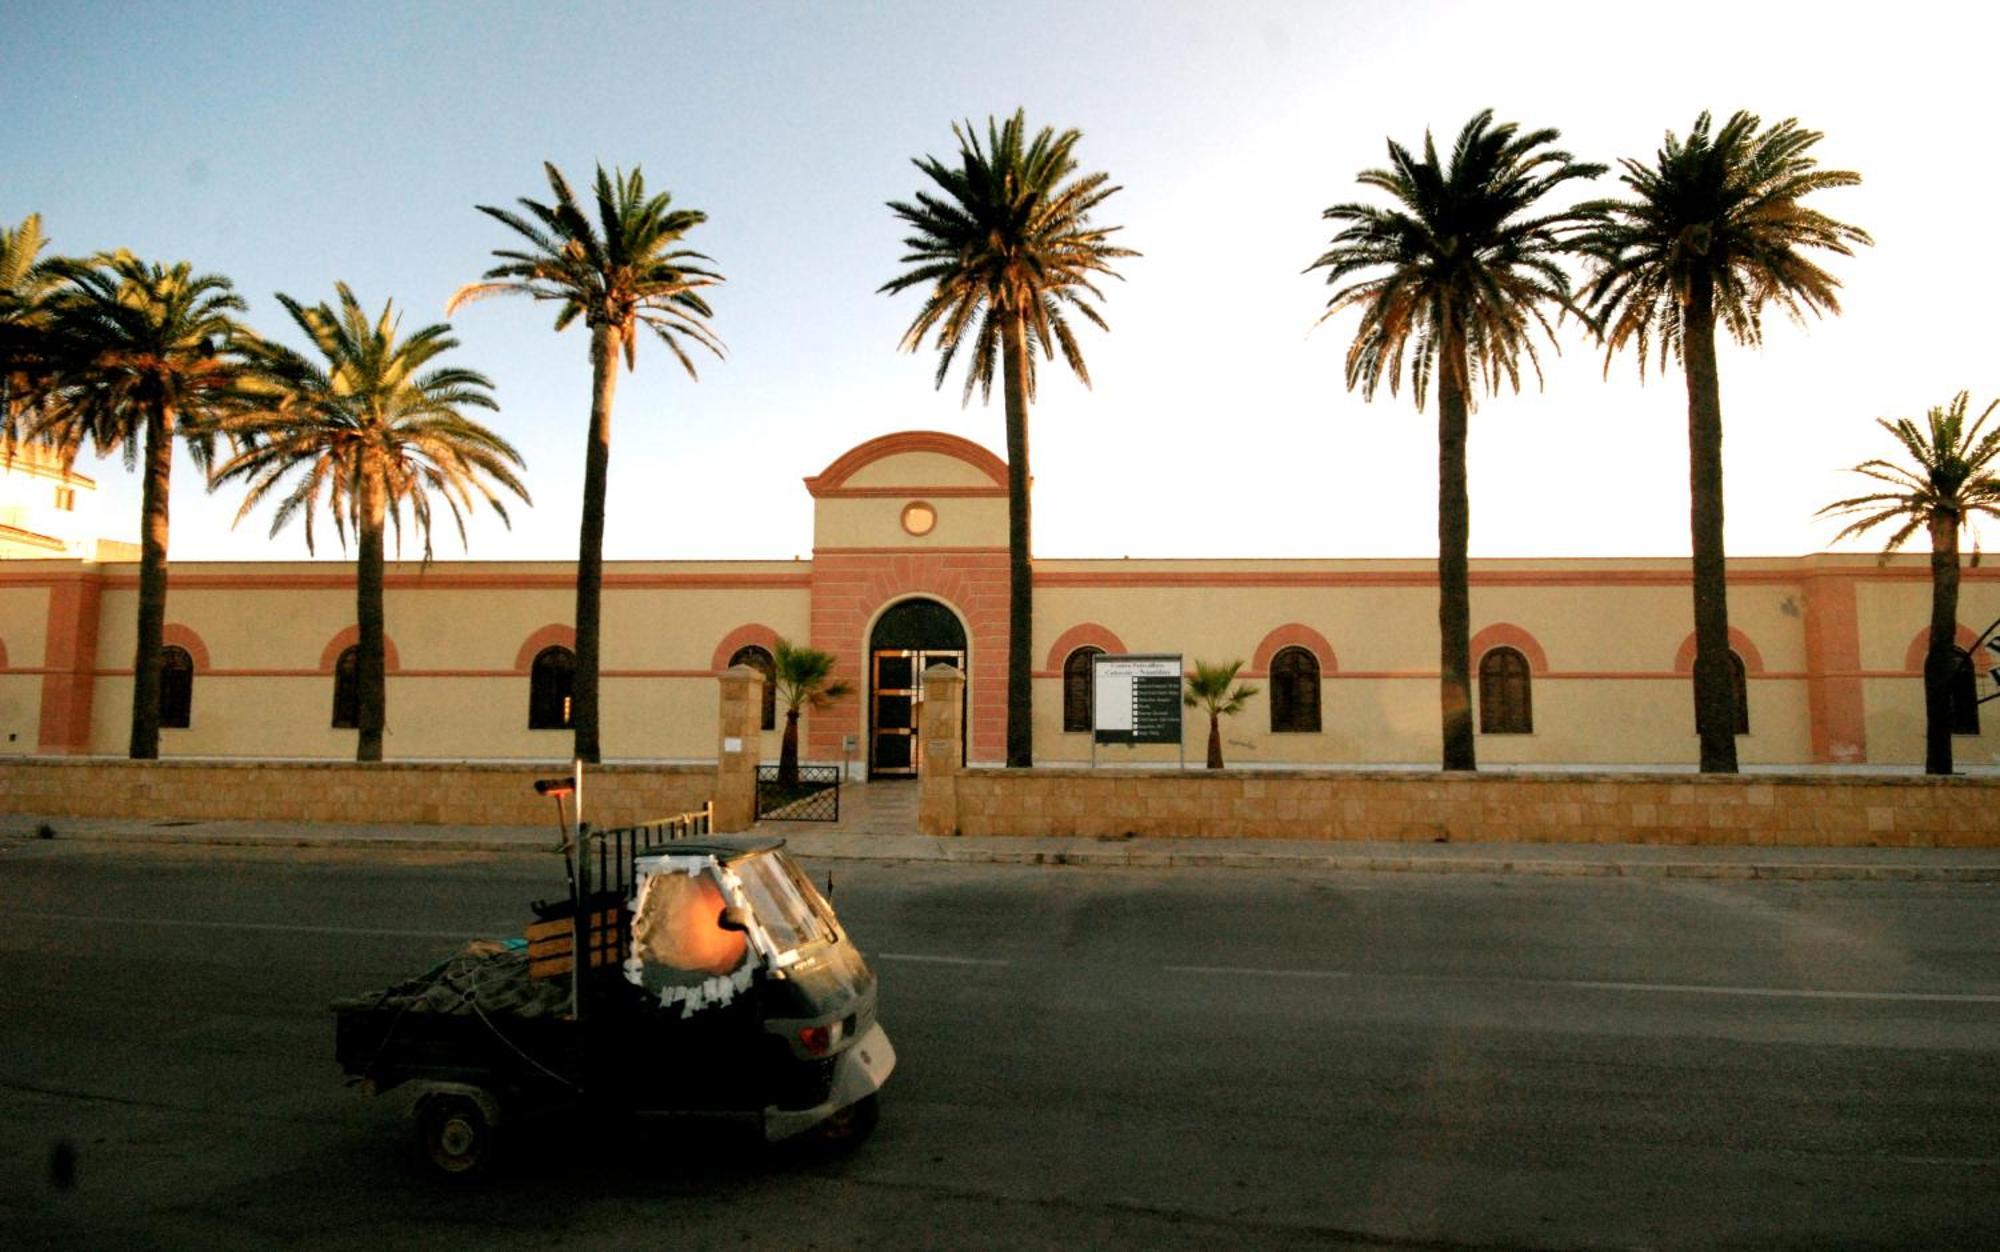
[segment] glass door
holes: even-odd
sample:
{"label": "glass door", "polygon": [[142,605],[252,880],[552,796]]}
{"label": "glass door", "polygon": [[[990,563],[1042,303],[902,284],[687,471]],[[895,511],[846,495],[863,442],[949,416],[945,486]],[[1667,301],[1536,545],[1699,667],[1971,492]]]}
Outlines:
{"label": "glass door", "polygon": [[877,776],[914,776],[918,765],[915,712],[918,691],[918,652],[911,650],[877,650],[873,655],[870,721],[870,774]]}
{"label": "glass door", "polygon": [[870,776],[913,776],[917,773],[921,754],[918,733],[924,674],[931,669],[948,665],[964,671],[965,652],[956,649],[878,650],[873,653],[870,740]]}

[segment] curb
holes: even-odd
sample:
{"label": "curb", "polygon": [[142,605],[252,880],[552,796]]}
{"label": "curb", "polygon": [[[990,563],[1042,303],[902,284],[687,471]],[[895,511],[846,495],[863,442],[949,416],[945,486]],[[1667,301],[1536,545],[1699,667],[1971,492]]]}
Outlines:
{"label": "curb", "polygon": [[[939,842],[929,855],[914,855],[907,849],[856,850],[850,847],[797,847],[798,854],[817,860],[920,865],[926,864],[1138,869],[1230,869],[1362,873],[1816,882],[1825,881],[2000,883],[2000,865],[1586,860],[1582,859],[1357,855],[1334,853],[1183,851],[1120,848],[1058,850],[972,846],[956,840]],[[59,836],[61,842],[120,845],[285,849],[339,849],[393,853],[451,853],[493,855],[551,856],[558,850],[551,841],[457,836],[400,836],[387,840],[340,835],[128,830],[75,830]],[[29,834],[0,834],[0,845],[41,843]]]}
{"label": "curb", "polygon": [[[1888,865],[1821,863],[1600,862],[1569,860],[1458,859],[1260,854],[1131,852],[1127,853],[970,849],[949,851],[942,859],[947,863],[1148,869],[1225,868],[1353,873],[1458,874],[1657,879],[1796,881],[1864,881],[2000,883],[2000,866],[1968,865]],[[879,857],[813,853],[820,859],[879,860],[926,864],[935,858]]]}
{"label": "curb", "polygon": [[511,840],[435,836],[399,837],[392,840],[351,838],[335,835],[278,835],[207,833],[192,834],[129,830],[121,831],[69,831],[48,842],[31,835],[0,835],[0,848],[8,844],[83,843],[122,846],[170,846],[269,849],[342,849],[387,852],[444,852],[537,855],[559,851],[553,844],[532,844]]}

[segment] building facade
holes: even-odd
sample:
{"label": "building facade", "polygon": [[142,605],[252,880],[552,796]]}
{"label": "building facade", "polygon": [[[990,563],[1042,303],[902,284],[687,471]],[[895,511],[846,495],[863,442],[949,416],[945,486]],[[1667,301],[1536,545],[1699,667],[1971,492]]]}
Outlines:
{"label": "building facade", "polygon": [[[914,706],[925,667],[948,662],[966,671],[966,759],[976,765],[1004,761],[1007,616],[1007,465],[987,449],[949,434],[904,431],[864,443],[804,481],[816,504],[811,561],[617,562],[605,566],[601,734],[608,760],[712,760],[716,750],[716,674],[733,664],[764,665],[780,637],[830,651],[851,694],[805,720],[804,756],[893,775],[915,768]],[[1117,560],[1037,560],[1034,627],[1035,753],[1040,764],[1090,761],[1088,661],[1093,651],[1179,653],[1189,662],[1241,660],[1259,695],[1224,727],[1226,757],[1239,764],[1435,764],[1439,749],[1435,563],[1427,560]],[[1683,559],[1473,561],[1471,569],[1475,722],[1482,765],[1687,765],[1695,760],[1689,563]],[[1730,618],[1741,693],[1739,755],[1747,766],[1914,765],[1923,754],[1922,658],[1928,637],[1930,583],[1925,559],[1822,554],[1730,562]],[[352,758],[353,571],[349,564],[176,562],[169,590],[163,756]],[[566,563],[392,563],[387,576],[389,757],[408,759],[559,759],[567,755],[574,568]],[[128,737],[137,564],[65,554],[0,562],[0,754],[122,754]],[[1993,686],[1977,636],[2000,610],[2000,582],[1976,566],[1964,572],[1958,645],[1971,653],[1956,751],[1964,765],[1990,765],[2000,753],[2000,711],[1975,702]],[[1101,763],[1173,762],[1174,748],[1099,749]],[[775,756],[783,713],[772,710],[762,752]],[[1190,754],[1199,761],[1206,728],[1189,719]]]}

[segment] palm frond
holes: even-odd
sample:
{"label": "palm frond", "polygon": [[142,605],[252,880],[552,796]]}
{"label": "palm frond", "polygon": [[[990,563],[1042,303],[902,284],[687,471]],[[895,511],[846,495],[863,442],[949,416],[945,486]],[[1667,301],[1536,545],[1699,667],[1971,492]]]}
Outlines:
{"label": "palm frond", "polygon": [[1385,379],[1393,397],[1407,377],[1418,409],[1425,405],[1434,380],[1454,387],[1472,406],[1479,390],[1520,389],[1522,356],[1539,384],[1542,370],[1531,327],[1553,344],[1555,330],[1546,309],[1585,316],[1558,261],[1594,218],[1580,209],[1554,213],[1535,211],[1540,200],[1565,182],[1595,178],[1604,167],[1580,162],[1552,145],[1560,135],[1550,128],[1521,133],[1515,124],[1494,125],[1490,109],[1477,114],[1460,129],[1444,159],[1428,133],[1419,153],[1390,139],[1387,166],[1363,171],[1356,181],[1387,196],[1391,205],[1343,201],[1324,210],[1321,218],[1339,226],[1326,249],[1304,272],[1322,271],[1330,293],[1320,322],[1353,310],[1361,315],[1346,357],[1346,384],[1371,399]]}
{"label": "palm frond", "polygon": [[1030,138],[1024,110],[1004,119],[989,117],[983,137],[969,120],[951,127],[960,147],[955,165],[922,156],[912,162],[930,183],[908,200],[891,200],[887,208],[911,232],[904,240],[903,271],[877,288],[884,295],[920,288],[926,296],[898,345],[913,353],[932,341],[940,359],[934,382],[941,388],[963,351],[967,362],[962,400],[990,396],[1011,324],[1025,327],[1028,397],[1034,397],[1035,359],[1058,354],[1083,383],[1090,384],[1083,353],[1064,317],[1067,308],[1101,329],[1107,325],[1094,303],[1103,297],[1092,276],[1120,277],[1112,262],[1140,255],[1109,240],[1119,228],[1098,226],[1090,218],[1119,189],[1103,172],[1078,173],[1074,151],[1082,132],[1044,127]]}
{"label": "palm frond", "polygon": [[591,187],[591,212],[586,213],[558,167],[543,163],[553,199],[547,204],[522,197],[519,212],[487,204],[476,207],[526,241],[526,250],[496,249],[493,255],[502,262],[454,294],[445,308],[448,316],[463,304],[507,294],[558,304],[554,327],[560,332],[581,317],[589,328],[610,327],[628,370],[636,367],[638,325],[644,322],[692,378],[696,373],[689,347],[722,356],[722,343],[706,323],[713,313],[699,292],[725,280],[707,264],[711,258],[681,246],[688,232],[707,219],[697,210],[673,209],[668,193],[648,195],[640,169],[607,171],[598,165]]}

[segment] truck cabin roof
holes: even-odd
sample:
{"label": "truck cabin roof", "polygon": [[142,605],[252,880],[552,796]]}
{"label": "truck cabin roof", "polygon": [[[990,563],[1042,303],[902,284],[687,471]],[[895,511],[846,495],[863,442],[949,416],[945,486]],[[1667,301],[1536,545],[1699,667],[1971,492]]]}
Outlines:
{"label": "truck cabin roof", "polygon": [[737,839],[709,837],[698,840],[679,841],[650,848],[636,857],[635,861],[642,865],[649,860],[666,856],[711,856],[724,865],[752,855],[782,849],[786,842],[780,838],[762,837]]}

